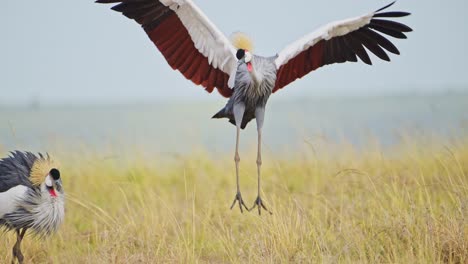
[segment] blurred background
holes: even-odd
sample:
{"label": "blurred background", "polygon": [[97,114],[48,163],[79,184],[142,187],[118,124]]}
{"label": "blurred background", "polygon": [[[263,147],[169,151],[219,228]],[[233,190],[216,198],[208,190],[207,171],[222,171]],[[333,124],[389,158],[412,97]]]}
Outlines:
{"label": "blurred background", "polygon": [[[7,0],[2,3],[0,24],[0,150],[21,149],[44,151],[59,148],[72,150],[84,147],[99,149],[111,147],[115,150],[142,149],[149,152],[182,153],[202,149],[215,153],[233,152],[236,129],[225,120],[210,120],[211,116],[224,106],[227,101],[215,92],[209,94],[185,79],[179,72],[173,71],[136,23],[109,9],[110,5],[101,5],[88,1],[21,1]],[[400,0],[390,9],[412,12],[411,16],[399,20],[415,29],[406,40],[393,40],[401,52],[401,56],[391,56],[392,63],[382,62],[371,56],[374,66],[357,63],[337,64],[319,69],[273,95],[268,103],[263,143],[267,150],[278,154],[284,150],[293,150],[311,141],[346,142],[360,148],[372,142],[387,148],[399,143],[404,136],[429,137],[448,139],[466,135],[468,124],[468,79],[465,63],[468,59],[467,2],[462,0],[446,2],[433,0],[421,2]],[[372,0],[346,1],[342,0],[320,1],[298,0],[288,2],[267,0],[255,1],[240,0],[233,2],[200,0],[195,1],[220,30],[228,36],[234,31],[244,31],[254,38],[256,54],[273,55],[289,43],[329,22],[363,14],[386,5],[390,1]],[[255,148],[256,129],[253,121],[242,135],[241,148]]]}

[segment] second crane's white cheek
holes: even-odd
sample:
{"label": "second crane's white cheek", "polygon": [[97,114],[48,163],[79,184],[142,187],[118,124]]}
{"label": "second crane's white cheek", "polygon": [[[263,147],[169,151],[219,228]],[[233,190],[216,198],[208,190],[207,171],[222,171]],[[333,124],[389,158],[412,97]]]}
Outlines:
{"label": "second crane's white cheek", "polygon": [[53,181],[50,175],[49,174],[46,178],[44,183],[45,183],[46,188],[45,188],[47,192],[48,192],[51,197],[57,197],[57,192],[55,190],[53,183]]}
{"label": "second crane's white cheek", "polygon": [[52,187],[53,185],[51,177],[48,175],[45,180],[45,185],[48,187]]}

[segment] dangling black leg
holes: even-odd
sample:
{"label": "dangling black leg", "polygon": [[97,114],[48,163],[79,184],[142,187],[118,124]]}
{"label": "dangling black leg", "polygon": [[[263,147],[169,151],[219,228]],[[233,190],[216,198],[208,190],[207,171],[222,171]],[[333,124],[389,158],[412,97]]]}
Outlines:
{"label": "dangling black leg", "polygon": [[22,264],[24,260],[24,257],[21,251],[21,243],[26,231],[26,228],[21,229],[23,230],[18,229],[16,230],[17,236],[17,240],[13,248],[13,255],[12,264],[16,263],[15,262],[15,257],[18,261],[18,263]]}

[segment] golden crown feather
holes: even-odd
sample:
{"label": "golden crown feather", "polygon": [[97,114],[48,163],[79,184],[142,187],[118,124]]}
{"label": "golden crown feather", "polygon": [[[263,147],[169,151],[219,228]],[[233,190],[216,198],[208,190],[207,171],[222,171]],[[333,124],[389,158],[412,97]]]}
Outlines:
{"label": "golden crown feather", "polygon": [[253,47],[253,43],[251,39],[247,34],[240,32],[236,32],[231,35],[231,42],[236,49],[241,49],[251,51],[253,51],[254,45]]}
{"label": "golden crown feather", "polygon": [[46,176],[49,174],[50,170],[54,169],[59,169],[59,163],[47,154],[46,158],[42,156],[39,158],[34,162],[30,172],[30,180],[34,186],[38,186],[43,182],[44,182]]}

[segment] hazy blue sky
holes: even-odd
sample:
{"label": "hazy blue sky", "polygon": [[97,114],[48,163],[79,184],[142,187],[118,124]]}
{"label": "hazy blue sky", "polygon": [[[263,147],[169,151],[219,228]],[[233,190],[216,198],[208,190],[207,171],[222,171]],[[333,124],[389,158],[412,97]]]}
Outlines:
{"label": "hazy blue sky", "polygon": [[[28,1],[4,0],[0,13],[0,103],[25,103],[34,98],[46,103],[93,102],[126,102],[164,100],[183,100],[195,98],[199,100],[221,99],[217,93],[209,94],[185,79],[180,73],[173,71],[136,23],[109,9],[111,5],[100,5],[87,0],[66,1],[62,0]],[[458,90],[467,90],[468,80],[466,65],[468,58],[468,16],[468,0],[438,1],[434,0],[420,1],[399,0],[391,9],[413,12],[412,16],[400,20],[416,30],[409,34],[409,40],[395,40],[402,56],[392,56],[392,63],[377,62],[374,56],[374,67],[353,63],[328,66],[312,73],[276,94],[285,99],[309,96],[349,95]],[[391,0],[330,0],[326,1],[296,0],[285,1],[257,0],[218,1],[198,0],[195,1],[226,36],[237,30],[246,32],[254,38],[256,54],[273,55],[290,42],[328,22],[363,14],[381,7]]]}

